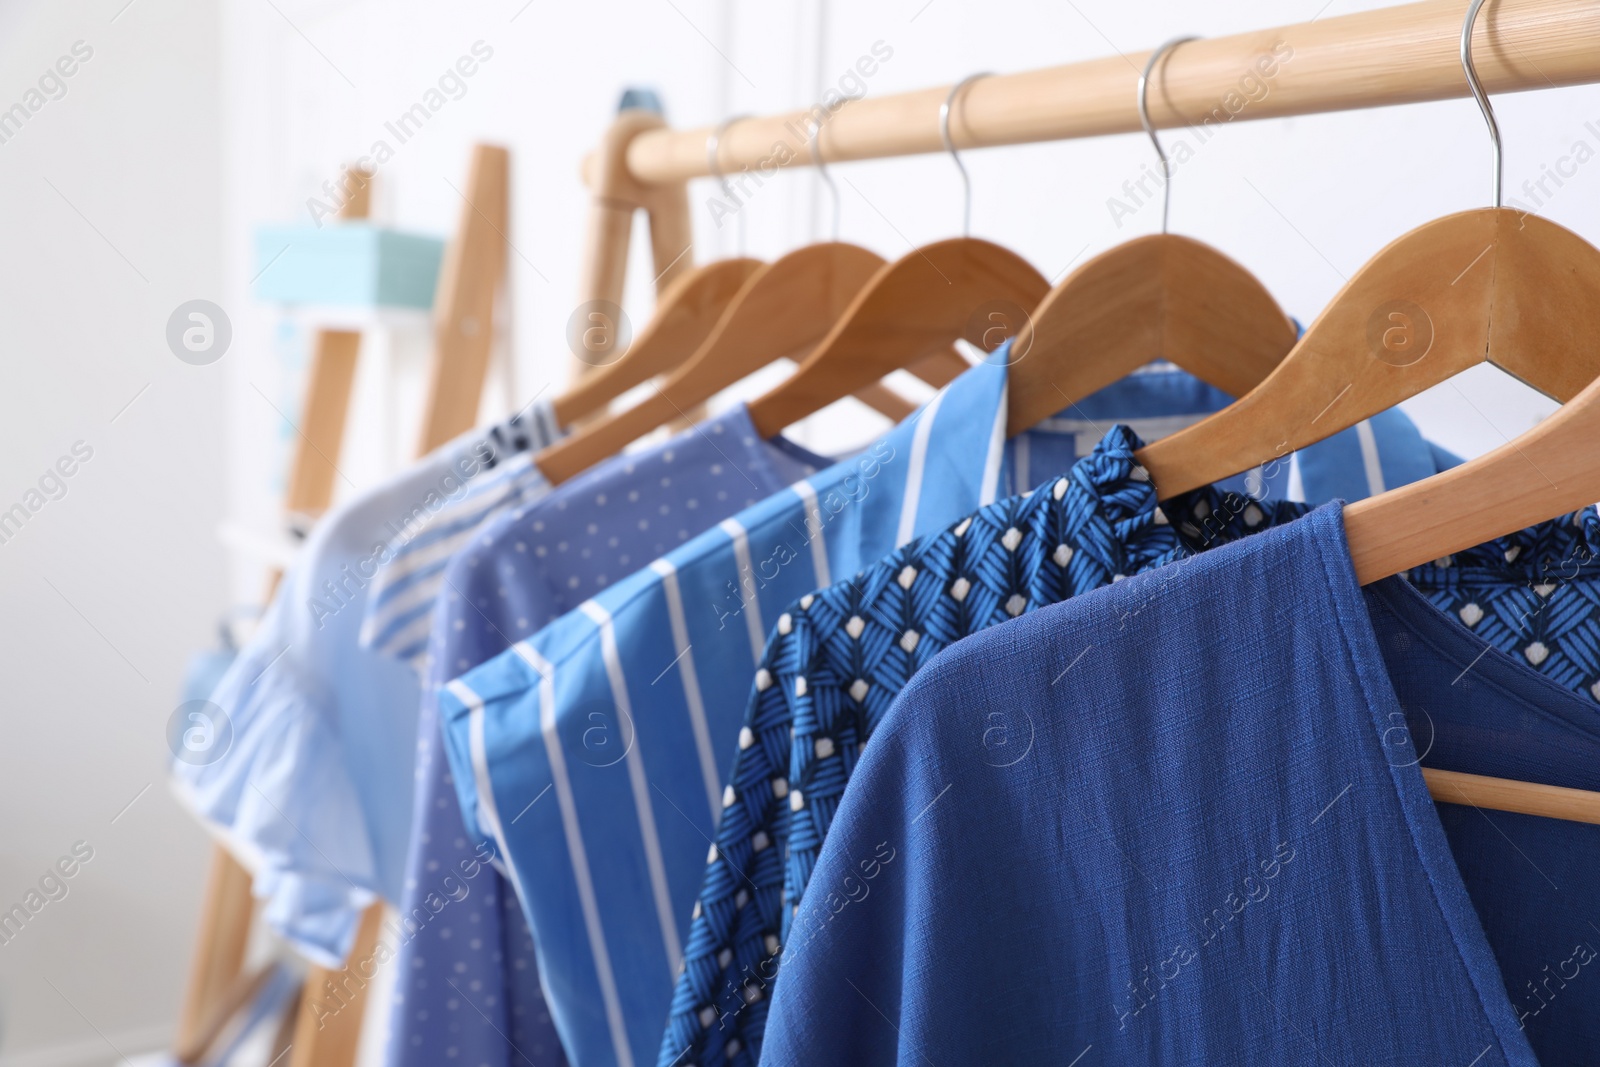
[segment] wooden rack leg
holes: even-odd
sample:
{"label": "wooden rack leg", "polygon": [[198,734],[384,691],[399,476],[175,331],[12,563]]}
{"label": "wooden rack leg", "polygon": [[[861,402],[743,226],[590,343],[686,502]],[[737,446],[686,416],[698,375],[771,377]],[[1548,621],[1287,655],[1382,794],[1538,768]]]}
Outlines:
{"label": "wooden rack leg", "polygon": [[361,338],[360,333],[341,330],[320,330],[317,336],[309,371],[308,384],[298,426],[299,438],[287,483],[285,508],[294,519],[317,518],[332,502],[337,469],[357,363]]}
{"label": "wooden rack leg", "polygon": [[495,301],[506,271],[509,221],[509,154],[503,147],[480,145],[474,147],[457,235],[445,254],[435,298],[435,351],[418,455],[426,453],[476,424],[493,338]]}
{"label": "wooden rack leg", "polygon": [[[221,846],[215,846],[201,912],[200,927],[173,1047],[191,1053],[204,1036],[219,1029],[217,1016],[236,999],[253,916],[250,874]],[[337,460],[340,452],[359,347],[359,333],[325,330],[318,333],[305,387],[300,431],[291,462],[284,507],[287,513],[298,518],[319,516],[332,502]],[[372,177],[352,168],[352,180],[340,218],[355,219],[368,217]],[[282,573],[270,572],[263,602],[271,602]]]}
{"label": "wooden rack leg", "polygon": [[[476,422],[489,361],[495,309],[506,273],[509,218],[509,155],[504,148],[478,144],[473,151],[459,227],[442,264],[435,297],[435,344],[419,454],[424,454],[471,428]],[[301,994],[289,1067],[348,1067],[355,1062],[367,1002],[366,986],[375,972],[374,950],[385,905],[376,902],[366,913],[344,970],[311,969]]]}
{"label": "wooden rack leg", "polygon": [[239,979],[248,942],[253,909],[249,874],[226,849],[216,846],[213,851],[200,918],[200,932],[193,956],[174,1047],[185,1050],[193,1048],[203,1035],[211,1030],[217,1009],[226,1001],[229,989]]}
{"label": "wooden rack leg", "polygon": [[375,953],[384,907],[383,903],[374,903],[364,913],[355,943],[344,968],[337,970],[314,967],[309,971],[300,996],[288,1067],[346,1067],[355,1061],[369,997],[368,988],[379,966]]}
{"label": "wooden rack leg", "polygon": [[[634,212],[644,210],[649,216],[655,287],[658,294],[693,266],[692,233],[685,182],[647,185],[634,181],[627,171],[626,154],[629,143],[641,133],[664,126],[658,114],[641,109],[622,112],[607,131],[597,154],[597,166],[590,175],[593,198],[579,283],[579,304],[601,301],[620,307],[623,299]],[[581,360],[575,363],[575,373],[581,376],[594,366]]]}

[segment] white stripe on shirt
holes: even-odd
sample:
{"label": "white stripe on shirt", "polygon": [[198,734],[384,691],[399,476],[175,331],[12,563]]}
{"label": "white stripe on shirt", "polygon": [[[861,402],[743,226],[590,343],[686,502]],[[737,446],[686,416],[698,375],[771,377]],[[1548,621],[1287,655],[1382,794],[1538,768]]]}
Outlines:
{"label": "white stripe on shirt", "polygon": [[478,827],[494,840],[504,863],[496,865],[508,875],[519,895],[522,891],[499,818],[488,767],[484,729],[484,703],[474,690],[458,679],[447,684],[446,688],[469,710],[469,754],[472,765],[478,802]]}
{"label": "white stripe on shirt", "polygon": [[[751,563],[747,533],[742,525],[733,518],[728,518],[718,525],[731,538],[739,580],[740,597],[753,653],[754,663],[759,668],[764,650],[765,634],[762,626],[757,589],[757,577]],[[744,580],[745,573],[749,574],[748,587]]]}
{"label": "white stripe on shirt", "polygon": [[914,534],[929,441],[939,408],[946,393],[942,389],[927,405],[920,416],[914,433],[899,524],[894,547],[899,548],[910,541]]}
{"label": "white stripe on shirt", "polygon": [[666,953],[669,977],[675,979],[681,958],[681,950],[658,830],[655,822],[650,787],[643,765],[638,726],[633,718],[611,616],[606,610],[592,599],[583,603],[580,608],[599,628],[602,652],[614,703],[620,716],[632,725],[631,740],[625,758],[664,948]]}
{"label": "white stripe on shirt", "polygon": [[1031,465],[1031,436],[1025,433],[1016,438],[1014,452],[1014,461],[1015,473],[1011,490],[1013,494],[1024,492],[1033,489]]}
{"label": "white stripe on shirt", "polygon": [[793,489],[801,498],[806,512],[806,523],[814,570],[814,580],[817,589],[824,589],[832,584],[825,542],[822,535],[823,523],[816,490],[807,481],[803,480],[794,484]]}
{"label": "white stripe on shirt", "polygon": [[[1008,395],[1009,383],[1001,388],[999,402],[990,431],[988,447],[979,495],[979,506],[984,508],[995,501],[1005,448],[1008,410]],[[1018,487],[1019,491],[1028,491],[1033,486],[1024,484]]]}
{"label": "white stripe on shirt", "polygon": [[525,640],[513,646],[518,655],[540,675],[540,729],[550,767],[579,898],[617,1063],[622,1067],[634,1067],[614,973],[600,918],[592,875],[578,820],[575,798],[565,762],[565,755],[557,729],[552,665]]}
{"label": "white stripe on shirt", "polygon": [[719,824],[721,812],[721,786],[688,634],[682,600],[675,566],[662,557],[651,564],[651,569],[661,577],[667,598],[670,624],[687,706],[709,804],[712,826]]}
{"label": "white stripe on shirt", "polygon": [[1378,447],[1374,431],[1369,420],[1363,419],[1355,425],[1369,496],[1376,496],[1385,492],[1385,484]]}

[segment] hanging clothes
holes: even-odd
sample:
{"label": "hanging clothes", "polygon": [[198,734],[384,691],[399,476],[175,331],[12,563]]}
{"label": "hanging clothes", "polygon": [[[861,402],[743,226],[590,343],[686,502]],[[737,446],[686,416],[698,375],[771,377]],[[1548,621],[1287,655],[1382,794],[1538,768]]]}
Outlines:
{"label": "hanging clothes", "polygon": [[[1591,902],[1600,898],[1599,826],[1433,805],[1418,764],[1590,789],[1600,786],[1600,737],[1593,698],[1556,686],[1528,666],[1538,656],[1506,655],[1431,606],[1400,578],[1360,588],[1350,563],[1339,506],[1330,504],[1302,519],[1001,624],[960,642],[917,674],[886,713],[839,805],[788,941],[767,1024],[762,1063],[969,1063],[1068,1061],[1092,1048],[1099,1062],[1212,1065],[1304,1062],[1533,1064],[1592,1062],[1600,1033],[1600,984],[1580,977],[1597,957]],[[1592,515],[1524,539],[1571,548],[1596,530]],[[1585,542],[1580,560],[1593,635],[1594,546]],[[1519,540],[1492,549],[1514,562]],[[1540,558],[1535,576],[1564,560]]]}
{"label": "hanging clothes", "polygon": [[[1118,426],[1067,474],[1027,494],[998,501],[943,531],[909,544],[850,579],[802,597],[779,616],[755,679],[723,802],[724,811],[693,915],[684,971],[679,977],[657,1063],[664,1066],[759,1058],[771,984],[779,969],[791,906],[800,899],[826,830],[868,736],[914,673],[950,644],[978,630],[1183,557],[1192,550],[1173,524],[1172,501],[1163,509],[1132,453],[1143,444],[1126,426]],[[1175,520],[1205,522],[1204,541],[1219,542],[1304,514],[1306,507],[1206,489]]]}
{"label": "hanging clothes", "polygon": [[[646,1062],[657,1052],[706,850],[722,810],[723,770],[732,756],[746,695],[778,607],[1011,490],[1020,454],[1047,469],[1065,469],[1080,453],[1079,429],[1044,426],[1007,441],[1004,434],[1005,355],[960,377],[922,411],[861,454],[759,503],[592,598],[531,638],[446,686],[439,703],[453,775],[470,835],[491,839],[514,874],[530,918],[553,1011],[573,1062]],[[1229,399],[1181,372],[1157,369],[1117,383],[1116,390],[1154,390],[1147,413],[1195,418]],[[1286,463],[1256,485],[1285,489]],[[1198,411],[1174,406],[1185,396],[1201,398]],[[616,759],[600,754],[597,738],[607,738]]]}
{"label": "hanging clothes", "polygon": [[395,559],[390,542],[427,538],[440,518],[466,499],[523,498],[544,484],[535,471],[505,463],[483,431],[471,431],[440,447],[405,472],[331,511],[314,529],[252,638],[225,674],[210,700],[222,710],[231,736],[226,749],[207,762],[173,762],[175,790],[249,869],[268,924],[314,961],[340,967],[352,946],[361,911],[375,899],[399,900],[410,838],[415,735],[420,689],[412,668],[361,648],[358,639],[372,584]]}
{"label": "hanging clothes", "polygon": [[433,605],[443,587],[445,567],[491,517],[544,494],[550,488],[533,462],[533,453],[564,437],[550,402],[537,402],[489,429],[484,438],[490,445],[483,463],[497,475],[471,482],[458,497],[445,503],[419,531],[399,530],[388,542],[390,562],[379,571],[368,592],[360,637],[361,646],[411,663],[421,676],[426,672],[425,655]]}
{"label": "hanging clothes", "polygon": [[[481,842],[467,839],[447,761],[440,754],[436,688],[538,630],[600,589],[736,511],[829,464],[784,440],[760,440],[743,404],[646,450],[612,458],[523,507],[506,510],[470,535],[471,546],[442,561],[436,586],[444,593],[431,605],[431,655],[414,656],[406,639],[389,643],[391,653],[430,664],[417,740],[416,827],[400,909],[407,933],[401,942],[387,1056],[389,1067],[431,1067],[444,1062],[512,1067],[566,1063],[543,993],[535,948],[514,891],[494,868],[485,867],[455,899],[443,881],[454,872],[474,869]],[[370,627],[374,634],[407,632],[413,624],[390,612],[391,623]],[[373,599],[374,612],[384,613],[382,597]]]}
{"label": "hanging clothes", "polygon": [[[865,742],[890,704],[916,671],[951,643],[987,627],[1305,514],[1306,504],[1255,499],[1209,487],[1157,506],[1157,491],[1133,455],[1144,444],[1127,426],[1117,426],[1063,477],[980,510],[947,530],[904,547],[851,579],[802,598],[780,616],[755,679],[726,793],[713,861],[707,866],[658,1064],[716,1063],[744,1048],[759,1056],[769,988],[779,968],[792,910],[800,901],[827,829]],[[1391,474],[1405,462],[1415,478],[1434,473],[1417,460],[1433,458],[1425,446],[1391,459]]]}

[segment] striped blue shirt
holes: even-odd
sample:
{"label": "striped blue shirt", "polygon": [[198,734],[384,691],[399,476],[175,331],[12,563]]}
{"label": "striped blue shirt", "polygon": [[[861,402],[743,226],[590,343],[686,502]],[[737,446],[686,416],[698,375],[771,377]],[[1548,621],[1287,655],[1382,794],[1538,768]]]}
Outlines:
{"label": "striped blue shirt", "polygon": [[428,639],[432,608],[442,588],[448,561],[469,543],[473,535],[491,516],[542,496],[550,488],[533,461],[532,454],[563,437],[550,403],[544,400],[490,430],[486,440],[496,461],[490,470],[467,483],[465,492],[453,499],[441,499],[437,508],[423,507],[389,525],[389,563],[378,574],[369,591],[360,638],[361,646],[410,663],[421,676],[426,673]]}

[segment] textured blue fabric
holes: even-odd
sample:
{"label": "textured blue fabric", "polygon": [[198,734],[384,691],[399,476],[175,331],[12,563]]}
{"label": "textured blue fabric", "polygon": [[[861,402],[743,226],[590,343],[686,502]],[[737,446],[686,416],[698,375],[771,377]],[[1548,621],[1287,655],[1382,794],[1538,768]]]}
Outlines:
{"label": "textured blue fabric", "polygon": [[[995,503],[944,532],[909,545],[847,582],[802,598],[778,622],[755,680],[717,836],[716,859],[708,864],[658,1061],[660,1065],[756,1061],[767,1007],[752,976],[775,974],[784,936],[859,752],[884,710],[919,666],[952,642],[977,630],[1305,512],[1303,505],[1252,499],[1210,488],[1157,507],[1155,490],[1132,456],[1142,442],[1119,425],[1065,476],[1028,495]],[[1409,448],[1389,451],[1410,477],[1422,477],[1430,453],[1403,418],[1385,429]],[[1341,477],[1340,468],[1319,459],[1325,479]]]}
{"label": "textured blue fabric", "polygon": [[[484,662],[638,566],[731,513],[815,470],[825,462],[783,441],[758,440],[743,404],[660,444],[606,461],[519,508],[500,500],[498,512],[432,579],[440,593],[432,607],[428,684],[418,732],[416,824],[400,911],[404,924],[387,1053],[389,1067],[427,1067],[450,1063],[504,1067],[565,1062],[559,1037],[541,989],[536,949],[514,893],[497,870],[477,862],[493,848],[467,835],[447,762],[440,753],[436,689],[453,674]],[[424,548],[406,579],[428,575],[430,552]],[[405,641],[388,643],[391,652],[409,658]]]}
{"label": "textured blue fabric", "polygon": [[713,858],[707,866],[658,1063],[756,1063],[768,1005],[764,990],[776,972],[794,902],[799,901],[828,826],[864,744],[884,712],[916,671],[946,647],[970,633],[1179,558],[1198,542],[1216,543],[1305,514],[1304,504],[1260,502],[1208,488],[1158,508],[1155,488],[1133,456],[1142,443],[1127,427],[1118,425],[1065,475],[1027,494],[998,501],[947,529],[909,544],[851,579],[803,597],[779,618],[759,667],[729,780]]}
{"label": "textured blue fabric", "polygon": [[[1552,617],[1571,609],[1582,619],[1575,625],[1529,619],[1522,635],[1502,646],[1485,644],[1484,637],[1511,633],[1480,626],[1475,634],[1446,621],[1414,590],[1401,583],[1383,583],[1367,591],[1373,626],[1404,715],[1382,734],[1387,760],[1584,789],[1595,789],[1600,723],[1592,681],[1573,691],[1555,680],[1576,677],[1573,640],[1541,659],[1528,631],[1564,629],[1566,638],[1581,637],[1591,655],[1600,626],[1595,604],[1600,582],[1591,540],[1576,542],[1584,559],[1552,555],[1543,561],[1576,572],[1561,591],[1548,595]],[[1600,892],[1600,827],[1447,804],[1437,808],[1453,857],[1490,944],[1519,1023],[1542,1064],[1595,1065],[1600,1058],[1600,916],[1596,915]]]}
{"label": "textured blue fabric", "polygon": [[[1062,471],[1087,450],[1084,439],[1107,397],[1091,398],[1009,442],[1004,438],[1004,358],[965,374],[918,414],[860,456],[759,504],[598,595],[533,638],[457,681],[441,699],[451,762],[468,825],[496,839],[518,876],[540,948],[540,963],[569,1054],[578,1062],[646,1062],[657,1053],[706,855],[722,807],[723,771],[731,757],[749,686],[778,607],[1009,491],[1023,467]],[[1171,430],[1225,404],[1227,397],[1171,367],[1155,367],[1112,386],[1124,414],[1176,419]],[[1285,463],[1239,482],[1280,498],[1288,477]]]}
{"label": "textured blue fabric", "polygon": [[[1583,984],[1600,938],[1588,913],[1600,890],[1600,827],[1434,806],[1417,764],[1600,788],[1600,736],[1593,703],[1485,644],[1397,578],[1362,591],[1350,566],[1339,508],[1330,505],[1304,518],[1010,621],[960,642],[921,670],[885,714],[836,814],[790,938],[772,998],[763,1064],[1069,1062],[1076,1056],[1133,1064],[1535,1064],[1530,1038],[1546,1063],[1595,1063],[1600,983]],[[1587,519],[1551,525],[1542,535],[1592,562]]]}

